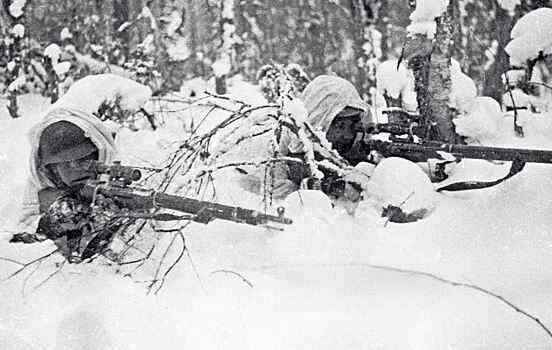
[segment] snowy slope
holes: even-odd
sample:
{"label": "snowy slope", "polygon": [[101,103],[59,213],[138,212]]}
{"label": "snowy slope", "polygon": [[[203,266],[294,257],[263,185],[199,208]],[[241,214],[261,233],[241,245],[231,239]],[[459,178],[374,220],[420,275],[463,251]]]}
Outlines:
{"label": "snowy slope", "polygon": [[[461,283],[475,284],[499,295],[552,328],[552,277],[547,268],[552,258],[551,216],[552,202],[552,166],[528,164],[523,172],[497,187],[477,191],[437,195],[435,212],[415,224],[386,224],[372,209],[359,210],[353,219],[341,209],[333,209],[317,194],[304,193],[305,207],[286,202],[294,224],[280,231],[216,221],[206,225],[192,223],[184,232],[188,251],[157,294],[147,294],[147,282],[155,271],[155,263],[124,276],[133,269],[109,265],[105,259],[82,265],[61,265],[60,273],[54,274],[63,259],[56,255],[0,284],[0,349],[362,349],[543,349],[552,347],[552,338],[535,322],[489,294],[460,286],[453,286],[426,275],[386,269],[381,266],[420,271]],[[28,148],[25,135],[47,104],[35,96],[22,97],[23,117],[13,121],[0,105],[0,231],[13,228],[17,200],[25,177]],[[129,151],[122,157],[126,164],[143,160],[158,164],[172,140],[178,139],[180,123],[172,121],[158,131],[123,132],[119,143]],[[511,137],[510,120],[504,119],[498,129],[501,134],[492,141],[497,146],[552,148],[550,116],[527,115],[523,117],[526,139]],[[0,232],[0,278],[6,278],[21,266],[8,259],[27,262],[54,250],[51,242],[24,246],[7,243],[11,232]],[[508,166],[466,160],[455,168],[455,180],[496,178],[508,172]],[[239,205],[254,208],[261,200],[236,187],[230,172],[218,175],[219,191]],[[178,238],[168,260],[177,258],[182,243]],[[170,244],[170,233],[159,244]]]}

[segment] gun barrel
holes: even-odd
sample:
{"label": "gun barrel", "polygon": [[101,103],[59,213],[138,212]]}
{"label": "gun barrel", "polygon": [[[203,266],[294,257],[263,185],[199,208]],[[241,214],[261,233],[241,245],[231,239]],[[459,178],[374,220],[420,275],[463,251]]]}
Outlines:
{"label": "gun barrel", "polygon": [[370,151],[374,150],[379,152],[385,157],[402,157],[415,162],[423,162],[429,159],[433,158],[437,159],[442,158],[439,152],[445,152],[461,158],[506,161],[512,161],[520,159],[526,162],[552,164],[552,150],[525,149],[462,145],[430,142],[421,144],[409,142],[392,142],[377,140],[367,140],[364,145],[365,149],[361,152],[363,156],[368,155]]}
{"label": "gun barrel", "polygon": [[264,224],[270,222],[285,224],[292,224],[292,220],[285,217],[266,214],[254,210],[194,199],[190,198],[144,190],[106,186],[101,186],[96,189],[93,186],[84,190],[84,195],[91,198],[94,193],[101,193],[111,198],[115,198],[117,202],[128,208],[137,209],[146,209],[161,208],[168,209],[195,215],[199,215],[204,214],[213,218],[255,225]]}
{"label": "gun barrel", "polygon": [[458,145],[446,145],[445,143],[443,151],[453,154],[460,154],[463,158],[485,159],[489,160],[512,161],[520,158],[526,162],[539,163],[552,163],[552,151],[546,150],[512,148],[490,147],[480,146]]}

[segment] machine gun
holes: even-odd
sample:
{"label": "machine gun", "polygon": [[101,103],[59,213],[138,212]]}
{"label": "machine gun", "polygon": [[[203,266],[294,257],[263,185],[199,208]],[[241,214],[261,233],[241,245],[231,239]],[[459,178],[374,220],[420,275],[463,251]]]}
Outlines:
{"label": "machine gun", "polygon": [[[454,162],[458,162],[465,158],[493,161],[511,161],[512,163],[509,173],[504,177],[495,181],[484,182],[480,181],[470,181],[455,183],[439,188],[438,191],[453,191],[486,188],[500,183],[520,172],[526,162],[552,164],[552,151],[546,150],[476,146],[444,143],[436,141],[427,141],[433,130],[432,126],[418,125],[415,121],[409,124],[404,119],[398,122],[382,124],[370,123],[360,131],[364,133],[363,141],[358,146],[351,162],[355,163],[368,160],[370,154],[374,151],[385,157],[400,157],[415,162],[425,162],[431,159],[441,160],[437,165],[435,176],[437,180],[444,180],[447,176],[444,171],[445,165]],[[390,141],[370,139],[369,135],[373,135],[379,133],[390,133]]]}
{"label": "machine gun", "polygon": [[[110,198],[119,206],[133,210],[145,210],[150,213],[147,218],[165,221],[187,219],[205,223],[215,219],[219,219],[252,225],[264,225],[269,223],[292,224],[292,220],[283,216],[285,212],[283,207],[278,208],[278,216],[266,214],[258,211],[185,197],[167,194],[138,186],[132,184],[142,178],[141,171],[136,168],[122,165],[118,162],[108,165],[91,160],[87,166],[89,171],[98,174],[107,174],[109,178],[108,182],[102,181],[89,181],[81,191],[81,195],[93,203],[98,194]],[[184,217],[170,213],[159,213],[160,208],[188,214]]]}

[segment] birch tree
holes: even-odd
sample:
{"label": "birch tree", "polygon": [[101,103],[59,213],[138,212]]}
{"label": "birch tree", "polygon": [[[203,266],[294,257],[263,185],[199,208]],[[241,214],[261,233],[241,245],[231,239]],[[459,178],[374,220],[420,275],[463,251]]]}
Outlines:
{"label": "birch tree", "polygon": [[422,0],[417,2],[415,10],[411,15],[412,24],[408,27],[409,35],[403,51],[403,58],[408,60],[414,74],[419,112],[424,122],[432,126],[433,132],[429,134],[431,139],[454,143],[457,138],[452,120],[453,115],[449,106],[451,89],[451,75],[450,66],[451,62],[452,4],[447,0]]}

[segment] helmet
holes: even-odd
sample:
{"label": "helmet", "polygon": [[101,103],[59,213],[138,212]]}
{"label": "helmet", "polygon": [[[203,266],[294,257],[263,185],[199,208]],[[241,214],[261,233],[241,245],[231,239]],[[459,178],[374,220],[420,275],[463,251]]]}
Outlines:
{"label": "helmet", "polygon": [[79,159],[84,157],[98,150],[91,140],[84,135],[84,131],[74,124],[66,121],[59,121],[48,126],[44,129],[40,137],[39,144],[39,149],[38,153],[41,165],[54,164]]}
{"label": "helmet", "polygon": [[335,118],[341,118],[348,117],[359,116],[364,113],[364,111],[358,108],[349,106],[347,106],[335,116],[337,117]]}

